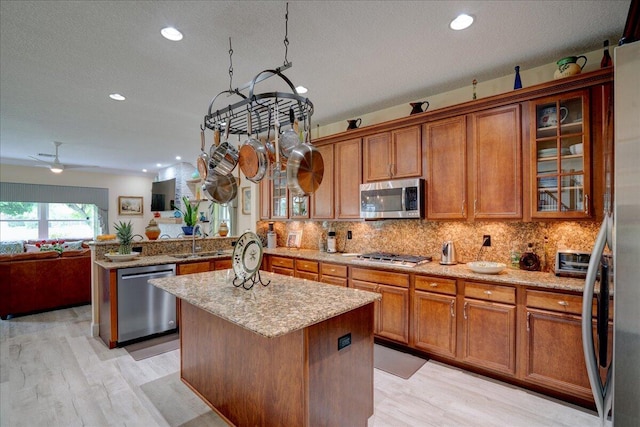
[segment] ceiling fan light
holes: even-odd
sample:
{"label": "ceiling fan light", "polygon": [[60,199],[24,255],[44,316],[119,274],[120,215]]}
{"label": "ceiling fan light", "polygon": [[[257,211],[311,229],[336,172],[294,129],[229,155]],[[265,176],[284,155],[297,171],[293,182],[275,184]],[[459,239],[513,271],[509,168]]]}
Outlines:
{"label": "ceiling fan light", "polygon": [[63,166],[59,165],[51,165],[50,168],[51,172],[58,174],[63,172],[64,169]]}
{"label": "ceiling fan light", "polygon": [[474,19],[472,16],[465,14],[459,14],[455,19],[451,21],[450,26],[451,29],[456,30],[462,30],[468,28],[473,23]]}

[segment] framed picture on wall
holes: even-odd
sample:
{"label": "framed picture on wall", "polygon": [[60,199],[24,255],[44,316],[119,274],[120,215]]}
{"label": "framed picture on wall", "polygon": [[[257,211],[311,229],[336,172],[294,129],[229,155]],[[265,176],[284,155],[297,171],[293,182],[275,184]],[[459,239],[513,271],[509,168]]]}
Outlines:
{"label": "framed picture on wall", "polygon": [[143,215],[143,197],[131,196],[118,196],[119,215]]}
{"label": "framed picture on wall", "polygon": [[300,248],[302,235],[302,230],[298,230],[296,231],[290,231],[288,234],[287,242],[286,246],[289,248]]}
{"label": "framed picture on wall", "polygon": [[251,212],[251,188],[249,187],[244,187],[241,189],[242,199],[242,214],[250,214]]}

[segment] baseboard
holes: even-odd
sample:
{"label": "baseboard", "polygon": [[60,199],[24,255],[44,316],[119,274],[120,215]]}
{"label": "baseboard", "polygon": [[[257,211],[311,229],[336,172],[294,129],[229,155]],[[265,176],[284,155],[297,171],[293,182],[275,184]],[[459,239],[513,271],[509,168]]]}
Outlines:
{"label": "baseboard", "polygon": [[97,323],[93,323],[92,321],[91,326],[91,332],[90,332],[92,337],[98,337],[99,335],[99,324]]}

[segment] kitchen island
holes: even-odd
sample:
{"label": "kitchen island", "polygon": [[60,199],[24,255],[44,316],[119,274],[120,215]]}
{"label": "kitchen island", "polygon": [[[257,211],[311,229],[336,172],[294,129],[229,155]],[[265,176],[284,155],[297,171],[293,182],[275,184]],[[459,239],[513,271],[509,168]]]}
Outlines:
{"label": "kitchen island", "polygon": [[181,379],[231,425],[256,425],[266,426],[357,425],[365,426],[373,411],[373,336],[374,302],[381,297],[374,293],[325,285],[320,283],[261,271],[263,281],[271,283],[265,287],[258,283],[250,290],[235,287],[230,283],[234,275],[230,269],[150,280],[152,284],[181,299],[180,318]]}

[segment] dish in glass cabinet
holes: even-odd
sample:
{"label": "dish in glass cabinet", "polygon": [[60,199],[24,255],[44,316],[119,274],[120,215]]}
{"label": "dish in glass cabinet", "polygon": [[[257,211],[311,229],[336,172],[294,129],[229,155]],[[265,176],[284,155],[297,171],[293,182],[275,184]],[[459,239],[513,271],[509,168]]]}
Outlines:
{"label": "dish in glass cabinet", "polygon": [[254,232],[244,232],[237,241],[234,248],[232,258],[232,267],[238,279],[243,280],[247,280],[253,277],[258,271],[262,262],[263,250],[262,243],[259,237]]}
{"label": "dish in glass cabinet", "polygon": [[105,257],[109,259],[113,262],[120,262],[129,261],[134,259],[138,257],[139,255],[138,253],[126,254],[115,254],[107,253],[106,252]]}
{"label": "dish in glass cabinet", "polygon": [[485,261],[477,261],[475,262],[470,262],[466,264],[473,272],[485,274],[498,274],[506,268],[506,264],[502,263],[491,262]]}

